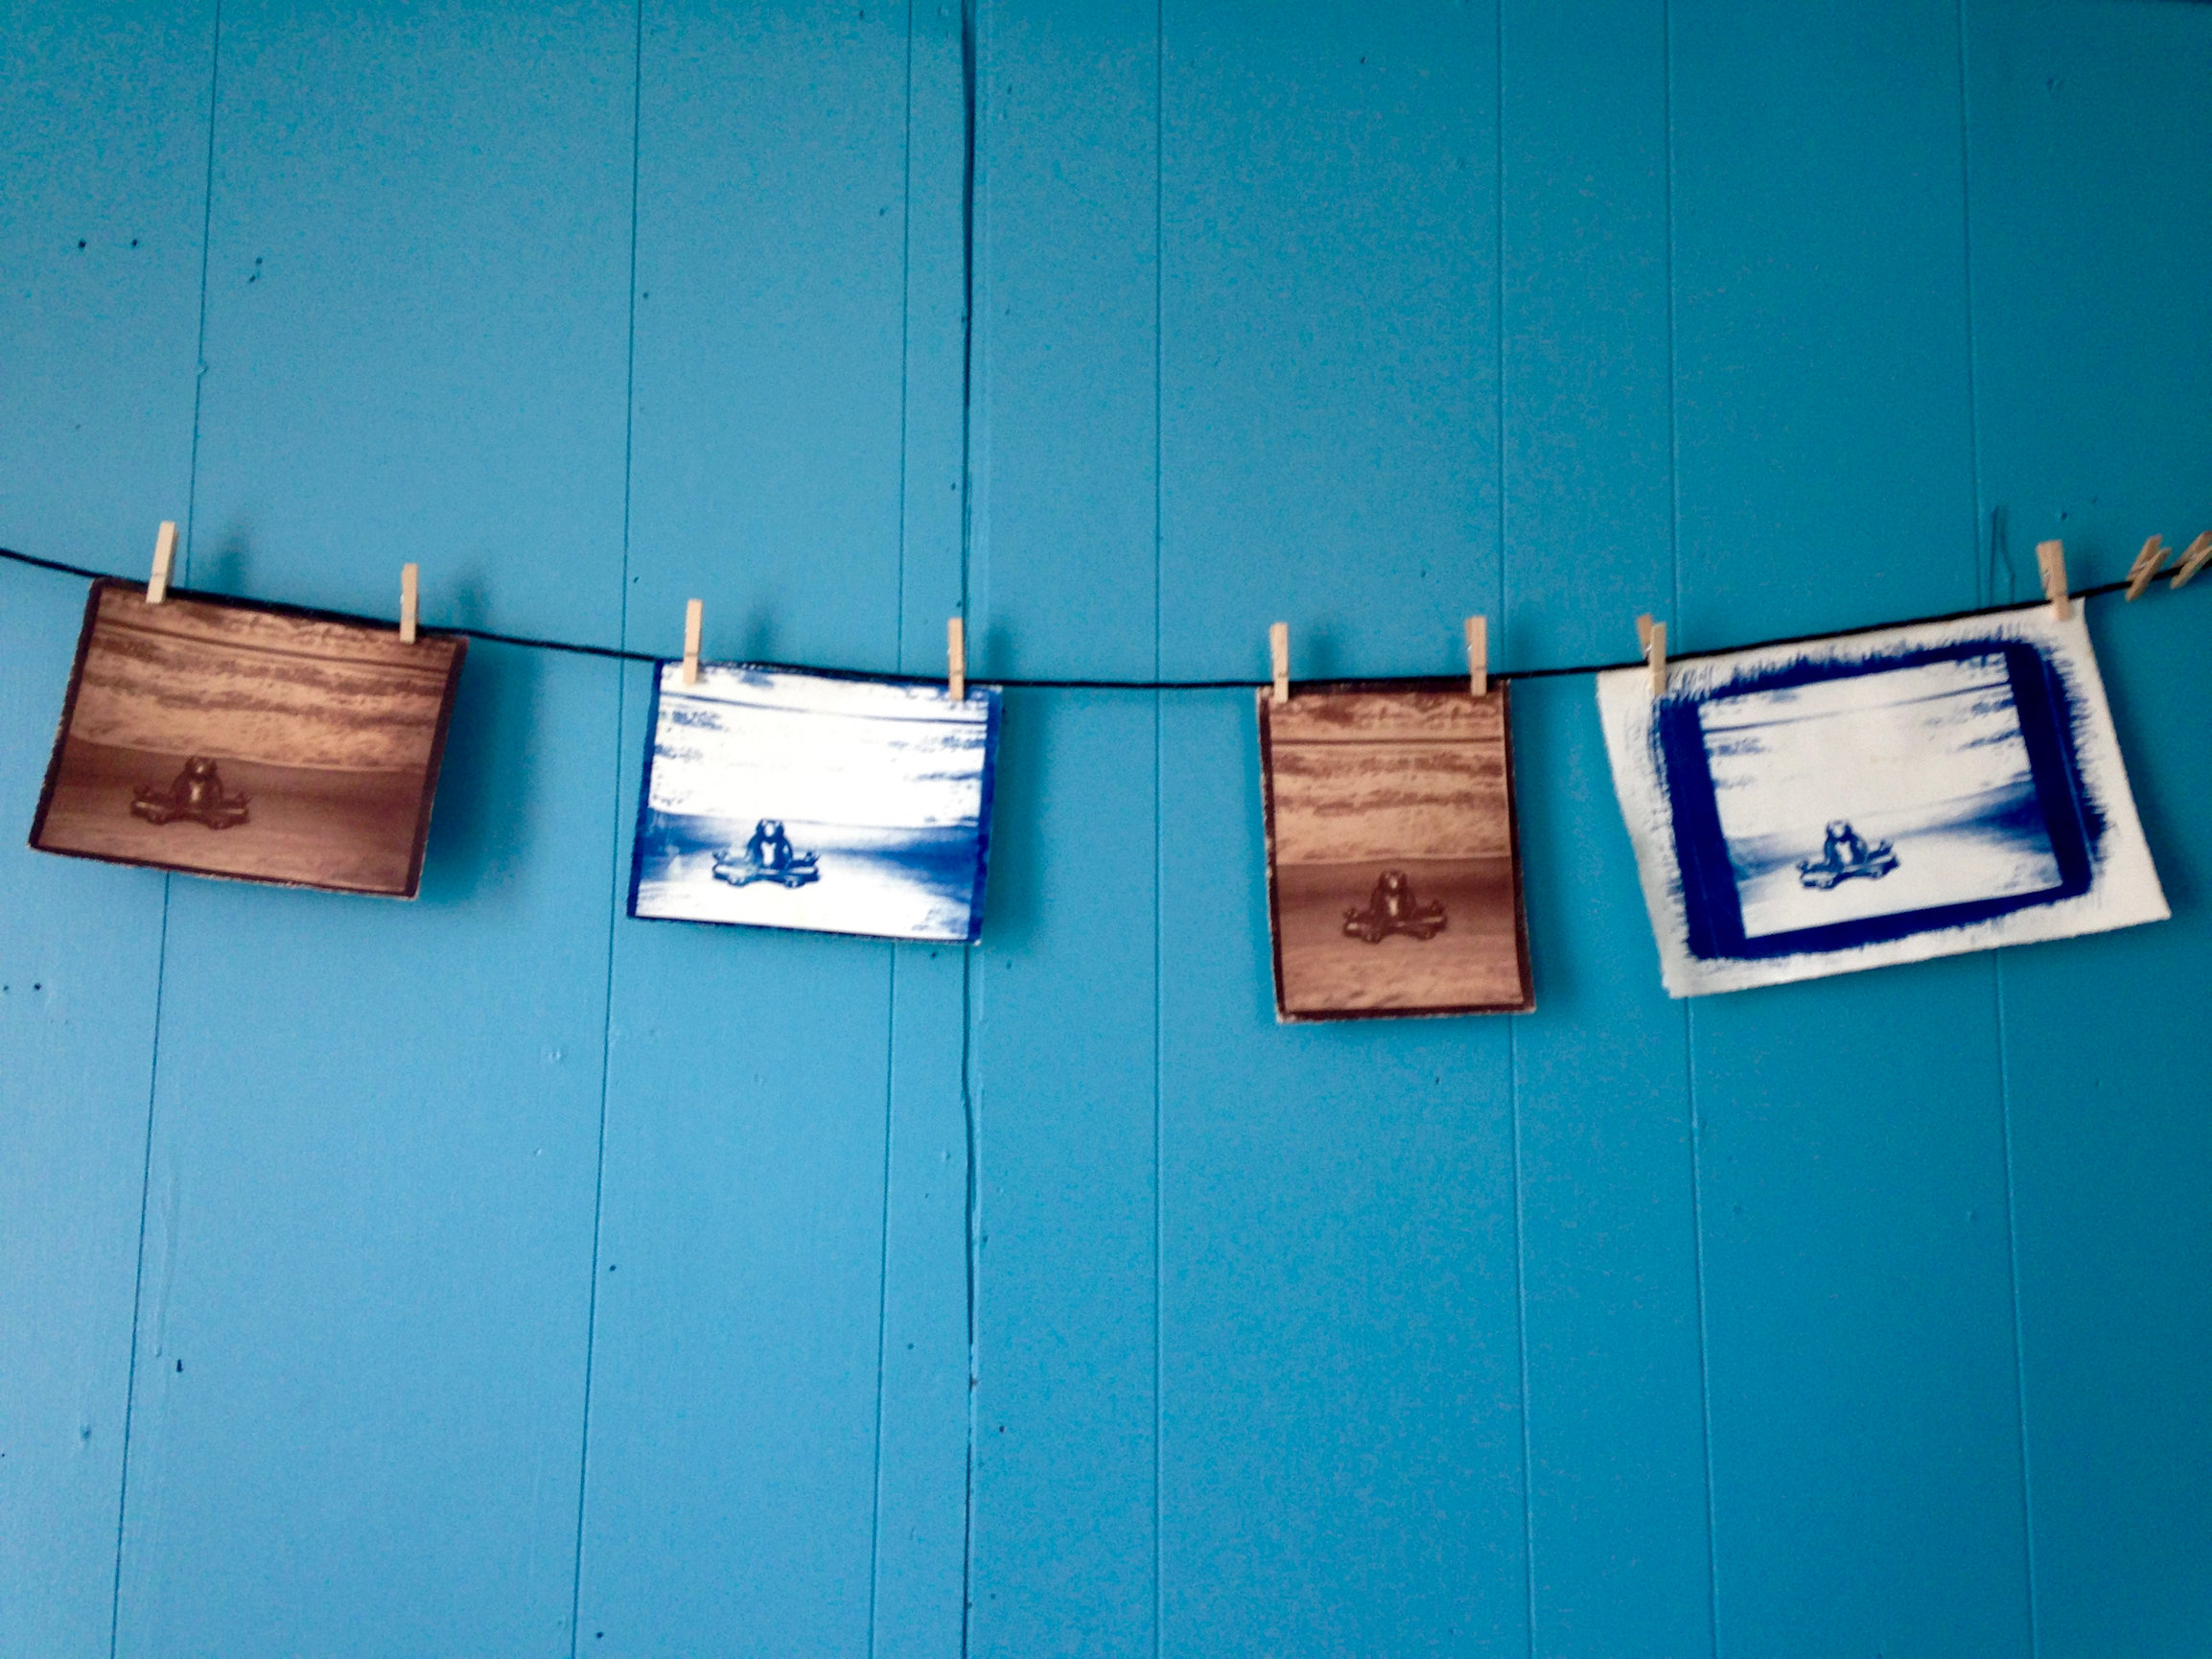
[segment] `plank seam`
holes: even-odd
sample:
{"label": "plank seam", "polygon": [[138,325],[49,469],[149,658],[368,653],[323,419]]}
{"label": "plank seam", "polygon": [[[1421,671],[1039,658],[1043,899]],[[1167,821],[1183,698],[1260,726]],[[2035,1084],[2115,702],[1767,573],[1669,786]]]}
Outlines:
{"label": "plank seam", "polygon": [[[131,1439],[134,1420],[154,1124],[158,1090],[161,1016],[165,992],[167,936],[174,876],[164,873],[160,920],[157,931],[156,970],[150,1046],[137,1248],[135,1257],[129,1346],[120,1448],[115,1556],[111,1581],[109,1656],[114,1659],[119,1649],[121,1595],[128,1523]],[[185,567],[189,571],[195,517],[203,391],[216,134],[220,97],[221,0],[214,0],[209,46],[209,95],[204,152],[201,242],[194,360],[192,431],[189,444],[185,524]]]}
{"label": "plank seam", "polygon": [[1976,602],[1986,602],[1993,596],[1994,564],[1982,559],[1980,544],[1980,497],[1983,476],[1979,442],[1978,349],[1974,318],[1976,310],[1973,266],[1967,41],[1966,0],[1958,0],[1958,82],[1960,135],[1962,268],[1965,294],[1967,386],[1970,468],[1972,472],[1970,534],[1972,538]]}
{"label": "plank seam", "polygon": [[1521,1410],[1522,1497],[1524,1527],[1524,1585],[1525,1608],[1525,1652],[1532,1659],[1536,1650],[1537,1598],[1534,1575],[1531,1404],[1527,1297],[1525,1272],[1525,1229],[1522,1120],[1518,1087],[1518,1016],[1508,1016],[1508,1102],[1512,1133],[1512,1178],[1515,1231],[1515,1279]]}
{"label": "plank seam", "polygon": [[[959,1653],[966,1659],[970,1646],[974,1565],[979,1351],[980,1198],[980,1114],[971,1079],[973,956],[962,953],[960,1085],[966,1141],[966,1425]],[[967,606],[974,479],[971,446],[974,357],[975,190],[977,152],[978,0],[962,0],[961,34],[964,123],[961,488],[959,606],[964,617]]]}
{"label": "plank seam", "polygon": [[[886,1002],[886,1040],[882,1212],[879,1238],[877,1361],[868,1612],[868,1653],[873,1659],[878,1649],[878,1611],[882,1570],[880,1523],[883,1499],[886,1373],[888,1355],[889,1258],[897,1040],[896,948],[889,952]],[[904,117],[902,169],[899,460],[898,485],[899,516],[896,595],[893,624],[894,661],[905,667],[904,632],[910,518],[912,272],[911,258],[914,128],[914,4],[908,0],[904,50]]]}
{"label": "plank seam", "polygon": [[[2006,1228],[2020,1476],[2020,1513],[2030,1659],[2039,1659],[2039,1633],[2018,1252],[2008,1045],[2002,955],[1992,956],[1992,1009],[1997,1053],[1998,1104],[2005,1170]],[[1971,202],[1971,106],[1967,0],[1957,0],[1957,58],[1960,151],[1962,266],[1965,286],[1969,452],[1971,468],[1976,600],[1986,602],[1993,598],[2003,523],[1998,509],[1991,509],[1990,555],[1984,559],[1980,543],[1981,508],[1985,480],[1980,441],[1978,339]]]}
{"label": "plank seam", "polygon": [[[1165,1321],[1164,1021],[1163,879],[1164,874],[1163,694],[1153,692],[1153,1659],[1162,1659],[1165,1644],[1164,1529],[1164,1332]],[[1165,0],[1155,0],[1154,72],[1154,320],[1153,603],[1154,629],[1152,677],[1158,680],[1162,659],[1162,574],[1164,537],[1164,260]]]}
{"label": "plank seam", "polygon": [[[1700,1406],[1701,1459],[1703,1467],[1705,1537],[1708,1560],[1708,1651],[1719,1659],[1718,1586],[1711,1371],[1700,1162],[1701,1137],[1696,1081],[1694,1006],[1686,1000],[1683,1011],[1686,1102],[1689,1138],[1689,1167]],[[1675,62],[1673,0],[1662,0],[1664,71],[1662,90],[1665,149],[1664,185],[1666,310],[1667,432],[1669,456],[1668,546],[1672,602],[1678,626],[1681,620],[1681,461],[1678,378],[1678,315],[1680,297],[1676,277],[1678,226],[1674,197],[1677,161],[1673,100]]]}
{"label": "plank seam", "polygon": [[1993,953],[1991,965],[1997,1041],[2000,1122],[2005,1164],[2006,1221],[2019,1456],[2023,1554],[2031,1659],[2039,1659],[2039,1611],[2037,1585],[2033,1496],[2018,1249],[2008,1024],[2005,1017],[2004,967],[2002,953]]}
{"label": "plank seam", "polygon": [[185,519],[184,573],[189,576],[196,517],[198,471],[204,380],[208,368],[205,358],[216,134],[220,91],[220,61],[221,28],[221,3],[216,0],[210,52],[210,87],[204,173],[198,307],[194,362],[193,413]]}
{"label": "plank seam", "polygon": [[[580,1634],[581,1579],[585,1545],[598,1283],[604,1214],[603,1205],[618,919],[626,907],[622,899],[622,771],[628,674],[618,670],[616,677],[616,712],[606,961],[603,987],[601,1082],[594,1167],[594,1208],[587,1302],[587,1319],[578,1450],[578,1477],[569,1617],[570,1659],[575,1659]],[[633,58],[632,163],[627,292],[622,529],[617,636],[626,647],[632,502],[634,476],[635,359],[638,282],[638,241],[641,142],[642,0],[633,0]]]}
{"label": "plank seam", "polygon": [[[1502,643],[1507,619],[1508,579],[1506,452],[1507,388],[1504,326],[1506,237],[1504,213],[1506,155],[1504,107],[1505,6],[1501,0],[1494,7],[1493,79],[1493,141],[1496,163],[1493,173],[1493,337],[1496,407],[1493,440],[1497,568],[1496,596],[1498,636]],[[1532,1659],[1536,1652],[1537,1603],[1534,1566],[1532,1440],[1522,1112],[1519,1095],[1518,1017],[1508,1016],[1507,1102],[1511,1128],[1517,1347],[1519,1364],[1525,1624],[1525,1651]]]}
{"label": "plank seam", "polygon": [[158,1081],[161,1013],[166,973],[166,946],[172,876],[164,874],[161,916],[158,929],[153,1025],[150,1048],[138,1238],[134,1274],[129,1350],[120,1451],[115,1559],[111,1589],[109,1659],[118,1652],[121,1589],[128,1513],[130,1458],[143,1295],[147,1222],[149,1214],[154,1118]]}
{"label": "plank seam", "polygon": [[882,1165],[882,1209],[879,1232],[877,1368],[874,1409],[874,1449],[870,1534],[870,1577],[868,1605],[868,1651],[872,1659],[877,1650],[877,1613],[881,1568],[880,1554],[887,1348],[890,1210],[897,1026],[896,983],[898,955],[896,946],[887,951],[886,993],[887,1034],[884,1087],[884,1148]]}

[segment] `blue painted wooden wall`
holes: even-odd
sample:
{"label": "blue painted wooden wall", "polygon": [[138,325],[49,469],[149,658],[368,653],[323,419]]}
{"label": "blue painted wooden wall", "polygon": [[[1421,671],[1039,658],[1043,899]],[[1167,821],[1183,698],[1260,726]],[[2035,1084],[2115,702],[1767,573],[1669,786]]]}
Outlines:
{"label": "blue painted wooden wall", "polygon": [[[1271,1022],[1248,693],[1011,694],[987,937],[972,952],[633,923],[621,917],[646,671],[495,644],[472,649],[418,904],[291,894],[37,856],[21,849],[72,650],[82,583],[8,567],[0,596],[0,1655],[2173,1655],[2212,1644],[2212,1096],[2197,1003],[2212,962],[2211,598],[2200,591],[2090,615],[2174,922],[2152,929],[1683,1004],[1664,998],[1584,678],[1527,683],[1514,698],[1539,1010],[1531,1016],[1280,1030]],[[964,603],[979,675],[1258,677],[1269,620],[1290,619],[1300,673],[1449,671],[1461,615],[1485,610],[1508,667],[1620,659],[1645,608],[1688,650],[2027,596],[2036,539],[2062,535],[2083,581],[2212,524],[2212,9],[2160,0],[987,0],[957,2],[6,0],[0,118],[0,544],[134,574],[163,516],[185,522],[190,585],[383,615],[416,559],[430,621],[669,652],[688,595],[707,599],[708,651],[929,672]]]}

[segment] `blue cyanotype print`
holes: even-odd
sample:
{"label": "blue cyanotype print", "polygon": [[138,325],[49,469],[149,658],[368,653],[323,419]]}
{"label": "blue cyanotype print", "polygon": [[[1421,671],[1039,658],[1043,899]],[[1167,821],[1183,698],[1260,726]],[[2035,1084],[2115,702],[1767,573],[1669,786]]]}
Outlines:
{"label": "blue cyanotype print", "polygon": [[1605,675],[1599,692],[1613,763],[1672,993],[1687,995],[2162,918],[2166,911],[2136,822],[2084,629],[2031,612],[1695,660],[1676,666],[1666,694],[1655,702],[1632,675]]}
{"label": "blue cyanotype print", "polygon": [[997,693],[978,687],[955,704],[943,686],[897,684],[731,665],[702,665],[696,684],[682,686],[676,664],[659,669],[632,871],[630,914],[637,918],[717,923],[920,940],[966,942],[979,937],[999,709]]}

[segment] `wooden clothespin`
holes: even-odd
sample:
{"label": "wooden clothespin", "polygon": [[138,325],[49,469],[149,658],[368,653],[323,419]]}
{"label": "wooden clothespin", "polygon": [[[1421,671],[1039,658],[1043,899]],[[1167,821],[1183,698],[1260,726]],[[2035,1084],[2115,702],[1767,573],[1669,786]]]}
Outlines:
{"label": "wooden clothespin", "polygon": [[1272,701],[1279,706],[1290,701],[1289,646],[1288,622],[1279,621],[1271,624],[1269,631],[1272,681]]}
{"label": "wooden clothespin", "polygon": [[2048,540],[2037,544],[2037,552],[2044,592],[2051,604],[2051,615],[2054,619],[2063,621],[2071,619],[2072,609],[2067,581],[2063,544],[2061,540]]}
{"label": "wooden clothespin", "polygon": [[1486,696],[1488,688],[1486,617],[1478,615],[1465,619],[1465,631],[1470,678],[1471,694],[1478,698]]}
{"label": "wooden clothespin", "polygon": [[164,602],[169,585],[177,535],[177,526],[174,522],[164,521],[159,526],[145,602],[151,605]]}
{"label": "wooden clothespin", "polygon": [[2206,531],[2196,537],[2183,552],[2171,584],[2176,589],[2185,585],[2212,559],[2212,531]]}
{"label": "wooden clothespin", "polygon": [[1641,645],[1649,667],[1651,696],[1656,699],[1665,694],[1667,682],[1666,631],[1665,622],[1656,621],[1648,613],[1637,617],[1637,626]]}
{"label": "wooden clothespin", "polygon": [[2160,536],[2154,534],[2147,540],[2131,567],[2126,593],[2127,599],[2131,602],[2138,598],[2160,571],[2168,551]]}
{"label": "wooden clothespin", "polygon": [[401,605],[399,634],[401,643],[410,644],[416,643],[418,619],[419,569],[415,563],[405,563],[403,567],[401,582]]}
{"label": "wooden clothespin", "polygon": [[950,700],[957,703],[966,701],[966,663],[964,619],[954,616],[947,622],[948,688]]}
{"label": "wooden clothespin", "polygon": [[684,657],[680,672],[680,684],[688,687],[697,684],[703,626],[703,602],[697,598],[687,600],[686,614]]}

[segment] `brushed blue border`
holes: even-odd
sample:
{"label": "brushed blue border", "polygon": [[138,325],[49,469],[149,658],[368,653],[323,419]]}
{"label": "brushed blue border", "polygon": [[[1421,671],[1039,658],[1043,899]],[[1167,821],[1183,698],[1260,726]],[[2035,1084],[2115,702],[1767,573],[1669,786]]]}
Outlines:
{"label": "brushed blue border", "polygon": [[[1986,920],[2087,893],[2094,877],[2092,851],[2104,830],[2103,818],[2083,784],[2074,740],[2074,711],[2062,680],[2039,647],[2015,641],[1990,639],[1897,651],[1843,662],[1801,658],[1696,693],[1671,695],[1661,704],[1652,739],[1670,810],[1690,954],[1702,960],[1749,960],[1847,950]],[[1754,940],[1746,938],[1735,874],[1720,826],[1700,715],[1703,705],[1718,698],[1833,681],[1991,655],[2004,656],[2037,799],[2061,872],[2060,883],[2038,891],[1801,928]]]}

